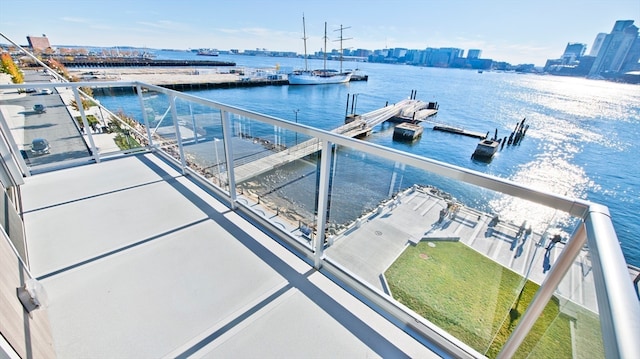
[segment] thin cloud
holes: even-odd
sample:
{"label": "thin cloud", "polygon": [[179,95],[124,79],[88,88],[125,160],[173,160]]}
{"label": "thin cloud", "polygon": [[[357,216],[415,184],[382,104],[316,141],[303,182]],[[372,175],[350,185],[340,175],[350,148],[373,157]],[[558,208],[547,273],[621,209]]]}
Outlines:
{"label": "thin cloud", "polygon": [[144,21],[140,21],[136,23],[144,26],[160,29],[169,30],[184,30],[190,28],[188,24],[176,22],[169,20],[160,20],[154,22]]}
{"label": "thin cloud", "polygon": [[93,24],[93,23],[89,25],[91,29],[100,30],[107,30],[111,31],[115,28],[114,27],[110,25],[100,24]]}
{"label": "thin cloud", "polygon": [[287,32],[283,31],[257,27],[253,27],[249,28],[232,29],[228,28],[218,28],[214,30],[224,34],[235,35],[247,35],[261,37],[274,37],[291,36],[291,32]]}
{"label": "thin cloud", "polygon": [[92,21],[86,18],[65,17],[64,17],[62,17],[61,20],[67,22],[84,24],[88,24],[92,23]]}

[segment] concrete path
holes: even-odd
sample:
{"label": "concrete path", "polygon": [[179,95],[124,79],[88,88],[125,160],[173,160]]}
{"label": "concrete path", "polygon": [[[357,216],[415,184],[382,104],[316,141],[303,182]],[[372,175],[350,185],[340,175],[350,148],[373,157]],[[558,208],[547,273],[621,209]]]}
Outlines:
{"label": "concrete path", "polygon": [[[549,270],[565,246],[561,241],[546,249],[549,240],[540,233],[532,232],[529,236],[525,233],[518,235],[520,224],[499,223],[494,227],[489,226],[493,216],[459,205],[456,216],[448,216],[440,222],[440,211],[447,208],[447,202],[438,191],[431,191],[427,188],[414,188],[402,194],[394,201],[382,206],[370,216],[357,222],[355,226],[339,237],[335,239],[334,245],[327,249],[327,256],[350,269],[352,272],[378,288],[385,290],[382,274],[403,251],[406,246],[422,240],[432,241],[436,246],[438,240],[458,240],[498,263],[535,282],[541,284]],[[558,289],[556,294],[575,302],[597,313],[597,306],[590,261],[587,250],[583,249]]]}

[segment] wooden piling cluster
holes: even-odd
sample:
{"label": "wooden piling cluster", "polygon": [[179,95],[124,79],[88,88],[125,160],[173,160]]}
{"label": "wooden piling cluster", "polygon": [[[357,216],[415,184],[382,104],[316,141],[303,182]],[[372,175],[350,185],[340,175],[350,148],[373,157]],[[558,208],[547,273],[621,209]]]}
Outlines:
{"label": "wooden piling cluster", "polygon": [[527,130],[528,130],[529,126],[527,123],[526,127],[524,124],[526,119],[525,117],[523,120],[517,123],[515,128],[514,130],[510,135],[507,141],[508,146],[512,144],[517,146],[525,135]]}

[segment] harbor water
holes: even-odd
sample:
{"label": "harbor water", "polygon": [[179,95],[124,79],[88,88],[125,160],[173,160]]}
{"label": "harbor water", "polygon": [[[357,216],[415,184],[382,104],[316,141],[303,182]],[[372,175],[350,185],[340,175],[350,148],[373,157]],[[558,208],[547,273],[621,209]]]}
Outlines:
{"label": "harbor water", "polygon": [[[272,86],[192,91],[194,95],[230,105],[323,129],[330,130],[343,124],[346,112],[351,112],[352,104],[347,107],[347,99],[356,99],[354,112],[365,113],[409,97],[416,90],[418,100],[438,102],[439,113],[424,124],[425,130],[421,139],[409,143],[392,140],[393,126],[386,124],[376,127],[367,141],[514,181],[541,190],[588,200],[608,206],[626,259],[629,264],[640,266],[640,220],[636,217],[640,212],[640,160],[640,89],[637,85],[623,84],[577,78],[454,69],[427,68],[404,65],[344,62],[343,67],[349,69],[358,68],[369,76],[369,80],[336,85],[298,86]],[[506,146],[489,162],[476,161],[471,157],[478,139],[430,130],[436,123],[493,135],[497,128],[499,138],[507,137],[524,117],[529,127],[525,137],[518,146]],[[221,55],[214,60],[235,62],[238,67],[279,69],[284,70],[305,67],[302,59],[232,55]],[[123,95],[116,98],[98,97],[102,104],[113,111],[133,109],[139,105],[137,98]],[[157,59],[197,59],[202,57],[189,52],[156,51]],[[322,68],[322,60],[309,60],[309,68]],[[341,64],[331,60],[329,65],[336,70]],[[353,176],[359,176],[362,172],[354,171]]]}

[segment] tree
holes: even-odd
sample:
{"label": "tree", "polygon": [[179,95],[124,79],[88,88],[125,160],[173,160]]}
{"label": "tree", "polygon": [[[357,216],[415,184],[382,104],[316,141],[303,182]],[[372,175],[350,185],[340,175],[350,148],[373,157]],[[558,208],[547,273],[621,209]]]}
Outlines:
{"label": "tree", "polygon": [[64,65],[58,61],[52,58],[48,60],[48,66],[58,73],[60,75],[69,80],[70,76],[68,71]]}
{"label": "tree", "polygon": [[0,72],[9,74],[12,78],[12,82],[18,84],[24,82],[24,78],[22,72],[18,68],[13,60],[9,54],[5,52],[0,55],[1,68],[0,66]]}

